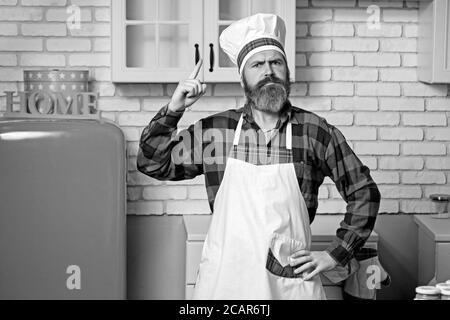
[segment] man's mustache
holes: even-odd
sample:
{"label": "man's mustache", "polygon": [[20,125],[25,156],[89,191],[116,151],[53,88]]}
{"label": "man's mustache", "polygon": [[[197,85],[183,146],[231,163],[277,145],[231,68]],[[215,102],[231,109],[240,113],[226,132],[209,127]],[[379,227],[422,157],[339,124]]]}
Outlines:
{"label": "man's mustache", "polygon": [[285,84],[285,82],[281,79],[277,77],[268,77],[266,78],[265,78],[259,82],[257,84],[255,89],[260,89],[265,85],[269,83],[274,83],[279,84],[284,86]]}

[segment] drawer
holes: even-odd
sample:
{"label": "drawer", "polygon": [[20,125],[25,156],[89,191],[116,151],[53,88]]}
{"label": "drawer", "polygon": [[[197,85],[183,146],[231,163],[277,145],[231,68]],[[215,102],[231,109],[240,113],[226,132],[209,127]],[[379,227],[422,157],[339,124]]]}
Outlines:
{"label": "drawer", "polygon": [[427,285],[434,278],[436,269],[436,259],[435,261],[436,253],[436,244],[432,238],[430,238],[423,228],[419,228],[418,233],[418,285]]}
{"label": "drawer", "polygon": [[[330,244],[330,242],[312,242],[311,247],[311,251],[322,251],[326,249]],[[377,249],[377,242],[365,242],[367,243],[363,246],[366,248],[370,248]]]}
{"label": "drawer", "polygon": [[342,287],[338,286],[325,286],[324,284],[324,289],[327,300],[343,300]]}
{"label": "drawer", "polygon": [[194,286],[193,284],[191,285],[186,285],[185,292],[185,299],[188,300],[192,300],[194,290]]}
{"label": "drawer", "polygon": [[[204,241],[186,241],[186,284],[195,284],[198,269],[201,259],[202,250]],[[329,242],[316,242],[312,243],[311,250],[316,251],[324,250],[329,246]],[[333,285],[326,277],[321,276],[322,282],[324,286]],[[376,249],[378,244],[374,242],[366,243],[366,247],[368,247]]]}
{"label": "drawer", "polygon": [[436,245],[436,280],[439,282],[444,282],[448,280],[450,280],[450,243],[444,242],[438,242]]}
{"label": "drawer", "polygon": [[332,282],[327,278],[321,274],[320,275],[321,281],[323,286],[334,286],[338,284],[335,284]]}
{"label": "drawer", "polygon": [[197,276],[197,273],[201,259],[202,250],[204,241],[187,241],[186,244],[186,284],[195,284]]}
{"label": "drawer", "polygon": [[[327,298],[329,300],[342,300],[343,298],[342,292],[342,288],[338,286],[324,286],[324,290]],[[191,300],[193,295],[194,287],[194,285],[187,285],[185,289],[185,299],[187,300]]]}

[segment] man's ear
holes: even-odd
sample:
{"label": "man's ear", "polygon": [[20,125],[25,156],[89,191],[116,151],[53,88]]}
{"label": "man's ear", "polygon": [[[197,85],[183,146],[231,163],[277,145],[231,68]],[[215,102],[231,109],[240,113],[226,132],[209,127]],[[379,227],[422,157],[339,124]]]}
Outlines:
{"label": "man's ear", "polygon": [[245,88],[244,83],[243,76],[244,78],[244,70],[242,70],[242,71],[239,76],[240,76],[240,83],[242,88]]}

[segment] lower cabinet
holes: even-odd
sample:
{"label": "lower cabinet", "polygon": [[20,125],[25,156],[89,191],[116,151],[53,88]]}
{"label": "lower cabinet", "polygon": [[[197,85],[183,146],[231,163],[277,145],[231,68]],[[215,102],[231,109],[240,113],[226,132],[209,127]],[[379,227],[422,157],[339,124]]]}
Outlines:
{"label": "lower cabinet", "polygon": [[[205,237],[208,229],[211,216],[184,216],[184,222],[187,234],[186,247],[186,279],[185,296],[186,300],[190,300],[193,294],[198,268],[201,260],[201,256]],[[317,216],[312,225],[312,242],[311,251],[317,251],[324,250],[330,244],[343,217],[339,216]],[[327,299],[332,300],[342,300],[342,289],[341,285],[332,283],[326,277],[322,276],[321,277]],[[366,244],[366,247],[377,248],[378,235],[373,232]]]}
{"label": "lower cabinet", "polygon": [[437,219],[432,215],[416,215],[414,219],[418,226],[418,285],[435,285],[436,283],[445,282],[450,279],[450,219]]}

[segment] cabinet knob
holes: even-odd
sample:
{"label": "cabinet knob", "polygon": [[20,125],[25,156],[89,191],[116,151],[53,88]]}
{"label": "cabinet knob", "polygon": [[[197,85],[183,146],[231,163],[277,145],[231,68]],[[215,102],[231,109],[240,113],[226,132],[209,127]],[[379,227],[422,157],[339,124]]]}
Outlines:
{"label": "cabinet knob", "polygon": [[211,42],[210,45],[210,67],[209,71],[212,72],[214,71],[213,66],[214,68],[214,46]]}
{"label": "cabinet knob", "polygon": [[200,59],[199,45],[197,44],[195,44],[195,64],[196,66],[199,61]]}

